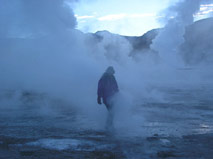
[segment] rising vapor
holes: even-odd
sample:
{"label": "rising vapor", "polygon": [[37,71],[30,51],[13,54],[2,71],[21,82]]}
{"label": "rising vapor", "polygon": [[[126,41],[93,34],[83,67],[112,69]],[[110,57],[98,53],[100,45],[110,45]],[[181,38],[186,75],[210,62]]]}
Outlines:
{"label": "rising vapor", "polygon": [[[143,54],[137,54],[137,58],[130,55],[132,48],[128,40],[117,35],[113,35],[107,32],[97,33],[95,39],[89,34],[85,34],[75,29],[77,24],[72,9],[67,5],[67,1],[59,0],[15,0],[11,5],[11,1],[5,0],[0,0],[0,27],[0,88],[2,92],[11,91],[30,92],[34,92],[62,100],[67,102],[69,106],[87,112],[98,112],[96,101],[96,96],[97,83],[104,70],[110,65],[114,65],[119,86],[123,95],[118,101],[119,105],[127,105],[128,109],[134,106],[133,102],[139,103],[145,99],[149,99],[151,93],[152,99],[162,100],[160,91],[156,93],[156,86],[160,87],[169,85],[178,86],[188,82],[194,83],[199,83],[201,77],[196,81],[197,72],[190,73],[177,70],[184,67],[184,61],[179,53],[180,47],[184,41],[185,27],[193,23],[193,15],[198,12],[202,1],[200,0],[189,0],[181,1],[166,10],[166,14],[167,24],[153,41],[151,48],[157,54],[159,58],[156,63],[152,56],[147,56]],[[24,95],[20,92],[20,96]]]}
{"label": "rising vapor", "polygon": [[180,48],[183,43],[184,43],[185,39],[184,40],[185,31],[186,27],[193,23],[194,21],[194,15],[200,10],[201,6],[201,4],[204,4],[212,2],[213,4],[213,1],[209,0],[204,1],[200,0],[181,0],[174,5],[165,10],[165,15],[164,20],[166,23],[165,27],[162,30],[158,36],[153,40],[152,49],[157,51],[158,52],[160,57],[164,62],[174,66],[177,67],[182,67],[184,66],[184,62],[185,60],[181,58]]}

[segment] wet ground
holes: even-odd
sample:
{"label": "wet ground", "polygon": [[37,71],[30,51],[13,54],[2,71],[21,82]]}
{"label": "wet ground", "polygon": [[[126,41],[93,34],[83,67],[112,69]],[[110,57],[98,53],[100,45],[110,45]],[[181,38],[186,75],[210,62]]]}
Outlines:
{"label": "wet ground", "polygon": [[143,102],[135,105],[131,110],[131,118],[126,118],[133,122],[127,122],[122,118],[115,120],[115,127],[113,131],[106,130],[103,126],[97,126],[97,119],[99,116],[88,117],[85,113],[79,113],[78,111],[67,106],[62,105],[60,101],[49,102],[47,109],[43,102],[47,102],[45,97],[30,93],[25,93],[18,97],[18,101],[22,101],[14,107],[14,93],[10,92],[1,96],[0,117],[0,158],[4,159],[8,158],[21,159],[33,159],[38,158],[45,159],[49,158],[53,159],[70,158],[78,159],[82,158],[95,159],[151,159],[163,158],[198,159],[213,159],[213,153],[213,89],[207,85],[197,87],[189,88],[159,88],[150,91],[151,95],[155,90],[155,94],[160,92],[161,98],[153,98],[154,94],[149,97],[144,97]]}

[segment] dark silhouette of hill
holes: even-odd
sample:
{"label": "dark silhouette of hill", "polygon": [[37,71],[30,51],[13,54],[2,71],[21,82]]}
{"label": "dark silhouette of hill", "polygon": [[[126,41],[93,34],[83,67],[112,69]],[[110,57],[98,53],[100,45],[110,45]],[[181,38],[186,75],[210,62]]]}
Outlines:
{"label": "dark silhouette of hill", "polygon": [[201,20],[200,20],[193,23],[193,24],[186,27],[185,33],[184,37],[185,41],[182,45],[180,49],[182,55],[186,63],[191,64],[196,64],[201,62],[204,61],[208,63],[213,61],[213,35],[212,31],[213,27],[213,18],[209,18]]}
{"label": "dark silhouette of hill", "polygon": [[[185,33],[184,37],[185,41],[181,46],[180,48],[180,52],[184,60],[187,64],[194,64],[199,63],[203,61],[210,62],[213,60],[213,36],[212,32],[213,24],[213,18],[208,18],[201,20],[197,21],[190,25],[186,27]],[[140,36],[124,36],[116,34],[113,34],[107,31],[99,31],[93,34],[91,34],[93,39],[94,39],[95,43],[101,42],[105,37],[106,36],[113,38],[115,38],[116,37],[118,41],[120,36],[120,38],[122,38],[126,39],[132,47],[132,51],[128,54],[131,56],[135,56],[134,55],[139,53],[154,52],[150,47],[152,43],[152,41],[158,34],[161,30],[159,27],[158,29],[154,29],[147,32],[144,35]],[[112,43],[117,40],[115,39],[114,39],[111,43]],[[109,43],[109,41],[108,45],[113,45]]]}

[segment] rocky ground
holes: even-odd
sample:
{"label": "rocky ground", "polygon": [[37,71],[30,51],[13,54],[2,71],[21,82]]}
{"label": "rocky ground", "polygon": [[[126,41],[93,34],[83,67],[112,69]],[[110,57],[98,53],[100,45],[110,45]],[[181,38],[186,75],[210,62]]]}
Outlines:
{"label": "rocky ground", "polygon": [[[54,137],[41,140],[42,139],[24,138],[16,138],[4,136],[0,136],[0,159],[7,159],[11,158],[16,159],[33,159],[38,158],[45,159],[49,158],[53,159],[64,158],[70,158],[79,159],[83,158],[94,159],[138,159],[142,158],[147,159],[151,158],[155,159],[159,158],[198,159],[212,159],[213,155],[213,134],[194,135],[190,135],[181,137],[163,137],[156,134],[154,136],[143,138],[136,138],[130,139],[113,137],[113,134],[109,134],[102,132],[97,132],[96,136],[90,137],[85,138],[83,133],[75,139],[64,138]],[[66,146],[59,146],[63,142]],[[83,132],[86,133],[92,133],[94,136],[94,132]]]}
{"label": "rocky ground", "polygon": [[[167,100],[161,101],[143,99],[144,103],[137,106],[132,109],[131,114],[125,114],[122,118],[115,120],[115,129],[110,131],[101,126],[104,122],[103,114],[93,114],[92,117],[87,114],[82,114],[63,103],[55,101],[48,106],[43,104],[45,100],[36,94],[34,96],[27,94],[27,98],[21,98],[23,102],[18,105],[14,105],[15,102],[2,96],[0,108],[0,159],[58,159],[67,158],[80,159],[84,158],[89,159],[157,159],[161,158],[174,159],[213,159],[213,129],[212,125],[213,119],[212,96],[213,90],[206,86],[205,89],[194,89],[193,91],[188,89],[179,89],[165,90],[165,95]],[[107,113],[104,107],[99,106],[96,110],[103,109],[103,113]],[[101,118],[103,118],[103,123],[101,123]],[[34,104],[26,104],[29,102]]]}

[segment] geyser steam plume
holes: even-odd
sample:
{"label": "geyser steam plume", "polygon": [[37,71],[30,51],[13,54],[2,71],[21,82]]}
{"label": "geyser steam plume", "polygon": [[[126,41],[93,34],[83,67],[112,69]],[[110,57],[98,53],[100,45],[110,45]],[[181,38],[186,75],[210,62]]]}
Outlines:
{"label": "geyser steam plume", "polygon": [[[86,48],[83,43],[83,36],[79,31],[75,30],[76,20],[71,9],[66,4],[64,0],[40,0],[36,1],[32,0],[17,0],[12,3],[6,0],[1,0],[0,19],[1,27],[0,31],[1,35],[0,54],[0,61],[1,69],[0,74],[1,87],[5,89],[20,89],[51,93],[62,96],[67,95],[70,93],[74,96],[82,89],[80,88],[76,89],[75,86],[78,81],[78,87],[83,87],[85,79],[90,77],[95,69],[93,69],[94,65],[89,64],[94,62],[90,57],[86,55]],[[84,72],[85,68],[91,73]],[[81,80],[83,84],[79,84]],[[67,91],[73,91],[73,93]]]}
{"label": "geyser steam plume", "polygon": [[[13,0],[13,4],[8,0],[0,0],[0,88],[1,92],[9,90],[14,91],[16,90],[43,93],[54,98],[59,98],[68,102],[70,107],[74,107],[89,112],[105,111],[104,107],[100,107],[96,103],[97,82],[104,71],[109,65],[113,65],[116,71],[116,76],[121,93],[125,95],[127,102],[118,102],[121,109],[125,106],[132,108],[131,98],[139,103],[146,98],[163,100],[161,97],[161,92],[156,91],[156,85],[161,84],[167,85],[171,81],[176,84],[180,82],[183,78],[182,74],[179,76],[176,71],[163,68],[154,65],[154,63],[145,62],[138,60],[135,62],[129,55],[132,49],[131,45],[125,38],[109,35],[104,35],[102,42],[96,42],[90,35],[84,34],[75,29],[76,24],[76,20],[71,9],[67,5],[68,1],[58,0]],[[178,54],[178,47],[183,41],[184,27],[193,22],[193,14],[199,10],[199,5],[201,1],[194,0],[192,1],[182,1],[169,9],[168,16],[178,13],[173,19],[169,19],[167,25],[154,41],[152,48],[157,51],[164,62],[177,59],[174,54]],[[184,78],[188,78],[186,74]],[[140,58],[143,59],[143,54]]]}
{"label": "geyser steam plume", "polygon": [[200,5],[204,3],[208,3],[213,2],[212,0],[183,0],[170,7],[165,11],[166,15],[164,18],[167,23],[158,36],[154,39],[152,47],[154,50],[158,51],[159,55],[163,61],[171,66],[179,67],[183,67],[184,64],[182,58],[181,60],[180,52],[179,48],[184,41],[185,28],[194,22],[194,16],[200,9]]}
{"label": "geyser steam plume", "polygon": [[76,24],[76,20],[71,9],[66,4],[64,0],[36,0],[38,1],[30,0],[12,0],[14,1],[1,0],[0,13],[1,25],[0,31],[0,35],[10,36],[14,37],[21,36],[27,36],[41,34],[46,34],[50,32],[54,33],[62,30],[71,29],[75,28]]}
{"label": "geyser steam plume", "polygon": [[[120,53],[116,56],[116,60],[114,60],[114,56],[106,52],[103,44],[99,44],[94,46],[86,44],[86,40],[90,37],[75,29],[76,24],[76,20],[71,9],[66,4],[71,1],[57,0],[36,0],[16,0],[11,5],[11,1],[4,0],[0,0],[1,4],[0,9],[0,42],[0,87],[1,91],[5,91],[9,90],[13,91],[18,90],[23,91],[43,93],[69,102],[70,106],[84,109],[85,111],[92,110],[97,110],[96,100],[97,84],[99,78],[108,65],[114,65],[118,70],[120,67],[116,61],[120,59],[127,62],[128,55],[123,55]],[[116,41],[117,46],[122,46],[126,42],[125,50],[130,50],[126,47],[129,47],[128,43],[124,40],[121,45]],[[117,57],[122,55],[124,57]]]}

